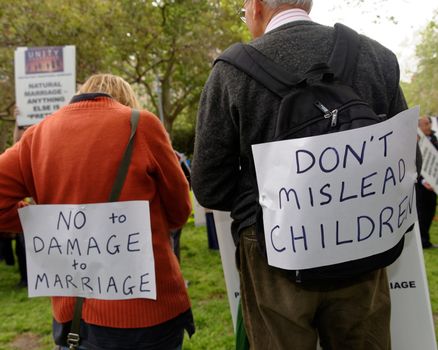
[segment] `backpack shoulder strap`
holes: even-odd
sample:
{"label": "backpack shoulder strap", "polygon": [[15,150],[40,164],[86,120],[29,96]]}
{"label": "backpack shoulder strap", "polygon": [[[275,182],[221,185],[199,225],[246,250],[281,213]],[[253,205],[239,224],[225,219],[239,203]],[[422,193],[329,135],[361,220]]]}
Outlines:
{"label": "backpack shoulder strap", "polygon": [[[223,52],[214,62],[223,61],[233,65],[240,70],[244,72],[267,88],[269,90],[280,97],[286,96],[290,91],[291,87],[299,83],[302,80],[291,74],[251,45],[236,43]],[[344,82],[351,85],[352,81],[352,76],[356,66],[356,61],[359,51],[360,39],[358,33],[347,26],[337,23],[335,26],[335,40],[333,49],[328,64],[335,75]]]}
{"label": "backpack shoulder strap", "polygon": [[219,61],[223,61],[233,65],[240,70],[244,72],[267,88],[269,90],[280,97],[286,96],[290,91],[291,86],[296,84],[299,80],[272,60],[250,45],[238,43],[231,46],[225,51],[215,60],[214,64]]}
{"label": "backpack shoulder strap", "polygon": [[335,40],[333,49],[328,63],[336,77],[337,77],[343,82],[351,85],[354,71],[356,67],[357,57],[359,53],[360,39],[359,34],[352,29],[340,23],[335,23]]}

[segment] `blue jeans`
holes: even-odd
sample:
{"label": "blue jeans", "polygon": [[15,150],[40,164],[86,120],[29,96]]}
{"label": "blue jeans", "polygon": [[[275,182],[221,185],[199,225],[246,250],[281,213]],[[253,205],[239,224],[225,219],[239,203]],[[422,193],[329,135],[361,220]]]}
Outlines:
{"label": "blue jeans", "polygon": [[[149,350],[153,349],[166,350],[181,350],[184,338],[184,330],[186,329],[190,336],[194,333],[193,317],[190,309],[176,317],[163,323],[151,327],[126,329],[113,328],[87,324],[81,320],[81,329],[82,339],[81,344],[78,350],[92,350],[96,349],[103,350],[117,350],[121,348],[137,350]],[[53,319],[53,337],[55,343],[63,343],[67,337],[70,327],[70,323],[62,324]],[[58,346],[57,350],[68,350],[68,346]]]}

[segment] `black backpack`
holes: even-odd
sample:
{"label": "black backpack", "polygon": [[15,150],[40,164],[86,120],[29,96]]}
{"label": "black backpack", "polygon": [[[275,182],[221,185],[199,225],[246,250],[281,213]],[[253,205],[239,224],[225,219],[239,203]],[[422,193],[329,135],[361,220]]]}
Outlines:
{"label": "black backpack", "polygon": [[[376,124],[386,119],[386,116],[378,116],[368,104],[362,100],[352,88],[352,78],[356,65],[360,42],[359,35],[353,30],[341,24],[335,24],[335,43],[329,62],[314,65],[306,72],[302,78],[298,79],[253,47],[242,43],[235,44],[225,51],[215,62],[224,61],[231,64],[257,81],[282,99],[277,117],[274,137],[270,141],[275,141],[327,134]],[[286,271],[296,281],[345,280],[389,265],[395,261],[402,252],[404,244],[404,237],[398,244],[388,251],[365,258],[338,264],[296,271]],[[257,201],[257,215],[256,228],[258,244],[262,253],[266,258],[266,251],[263,224],[262,209]],[[254,181],[255,192],[258,194],[256,181]]]}

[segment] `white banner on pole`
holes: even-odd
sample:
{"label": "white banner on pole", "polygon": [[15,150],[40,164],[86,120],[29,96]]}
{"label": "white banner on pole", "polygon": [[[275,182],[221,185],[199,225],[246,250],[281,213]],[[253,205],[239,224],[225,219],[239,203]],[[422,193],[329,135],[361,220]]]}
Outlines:
{"label": "white banner on pole", "polygon": [[436,338],[429,293],[418,222],[413,232],[405,235],[405,246],[401,256],[391,265],[387,269],[390,286],[391,304],[391,341],[393,349],[402,350],[418,349],[431,350],[437,350]]}
{"label": "white banner on pole", "polygon": [[228,300],[230,305],[231,313],[234,329],[236,330],[237,315],[239,300],[240,302],[240,281],[239,274],[236,268],[235,261],[235,247],[231,232],[231,223],[232,221],[229,212],[217,211],[213,211],[214,218],[219,247],[227,290]]}
{"label": "white banner on pole", "polygon": [[438,193],[438,152],[434,146],[421,130],[417,128],[417,131],[419,138],[418,144],[422,155],[422,163],[421,176],[430,184],[433,189],[435,193]]}
{"label": "white banner on pole", "polygon": [[[392,348],[398,350],[410,350],[414,349],[437,350],[434,325],[424,262],[418,225],[416,223],[414,231],[406,235],[404,249],[397,261],[387,268],[390,287],[391,305],[391,338]],[[222,212],[214,211],[215,221],[225,279],[234,328],[236,328],[237,311],[240,300],[240,284],[238,272],[234,263],[235,248],[230,229],[232,220],[228,212]]]}
{"label": "white banner on pole", "polygon": [[406,231],[416,220],[415,190],[416,172],[415,166],[416,134],[419,111],[417,107],[400,113],[386,121],[372,126],[325,135],[267,143],[252,146],[257,176],[260,203],[262,207],[268,260],[269,265],[285,269],[299,270],[345,262],[384,252],[395,246]]}
{"label": "white banner on pole", "polygon": [[18,111],[17,120],[17,124],[21,126],[32,125],[38,123],[46,116],[53,113],[68,102],[75,93],[76,85],[75,46],[52,46],[50,47],[18,47],[15,51],[15,80],[16,102]]}
{"label": "white banner on pole", "polygon": [[206,213],[205,208],[202,207],[199,203],[194,195],[193,196],[193,204],[194,216],[194,220],[195,226],[205,226],[206,224]]}
{"label": "white banner on pole", "polygon": [[77,205],[31,205],[18,210],[25,237],[29,297],[46,296],[79,296],[89,298],[116,300],[139,298],[156,299],[156,290],[155,271],[150,222],[149,204],[146,200]]}

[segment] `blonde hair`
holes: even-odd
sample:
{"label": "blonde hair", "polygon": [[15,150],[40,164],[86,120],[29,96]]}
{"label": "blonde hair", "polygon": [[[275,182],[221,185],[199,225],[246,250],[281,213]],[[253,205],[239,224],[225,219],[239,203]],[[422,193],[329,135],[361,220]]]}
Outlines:
{"label": "blonde hair", "polygon": [[111,95],[115,99],[122,104],[132,108],[140,109],[140,105],[136,95],[129,83],[128,83],[121,77],[110,74],[98,74],[90,76],[87,80],[80,88],[78,92],[79,94],[84,93],[105,93]]}

